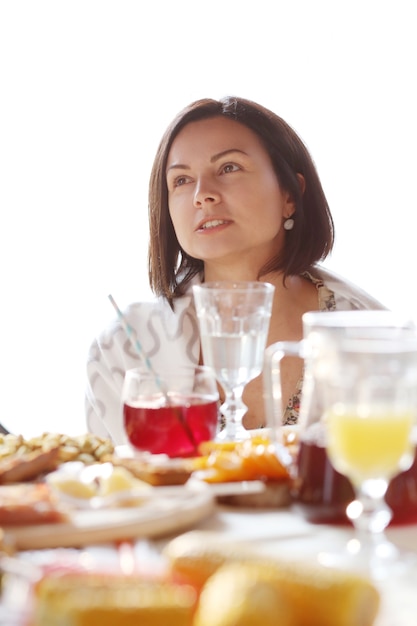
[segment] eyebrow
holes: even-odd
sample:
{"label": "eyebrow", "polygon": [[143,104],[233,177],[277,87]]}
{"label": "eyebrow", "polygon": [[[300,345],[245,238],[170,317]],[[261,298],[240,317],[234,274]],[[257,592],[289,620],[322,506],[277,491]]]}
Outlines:
{"label": "eyebrow", "polygon": [[[234,153],[239,153],[247,156],[247,153],[245,151],[235,148],[230,148],[218,153],[214,155],[210,158],[210,163],[214,163],[221,158],[229,154]],[[179,164],[175,163],[167,167],[167,172],[173,169],[191,169],[188,165],[177,163]]]}

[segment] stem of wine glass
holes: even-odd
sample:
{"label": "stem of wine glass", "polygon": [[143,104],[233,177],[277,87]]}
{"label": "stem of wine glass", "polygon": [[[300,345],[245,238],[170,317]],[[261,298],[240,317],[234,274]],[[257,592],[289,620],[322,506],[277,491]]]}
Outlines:
{"label": "stem of wine glass", "polygon": [[372,479],[366,480],[356,488],[357,499],[350,503],[347,508],[347,515],[352,522],[356,532],[361,551],[368,549],[373,550],[379,546],[388,544],[384,532],[392,518],[392,512],[390,508],[386,503],[384,498],[389,484],[388,480],[382,478],[380,479]]}
{"label": "stem of wine glass", "polygon": [[388,580],[393,575],[401,575],[407,572],[408,568],[415,568],[416,561],[414,553],[404,552],[388,539],[384,532],[392,517],[392,513],[384,498],[388,487],[389,481],[385,479],[373,479],[356,486],[355,491],[357,495],[356,499],[348,505],[346,512],[355,529],[355,536],[347,542],[345,549],[327,553],[325,552],[319,554],[319,561],[323,564],[329,566],[337,566],[366,574],[376,581]]}
{"label": "stem of wine glass", "polygon": [[225,419],[225,428],[219,433],[218,438],[231,441],[241,439],[247,437],[247,432],[242,423],[243,417],[247,411],[247,407],[242,400],[244,385],[240,385],[231,389],[224,387],[225,393],[225,401],[220,408],[221,411]]}

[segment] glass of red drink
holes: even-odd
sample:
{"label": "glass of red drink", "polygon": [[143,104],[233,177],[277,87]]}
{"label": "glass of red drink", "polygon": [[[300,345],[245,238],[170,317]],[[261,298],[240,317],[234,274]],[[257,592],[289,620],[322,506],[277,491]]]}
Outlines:
{"label": "glass of red drink", "polygon": [[219,395],[215,375],[211,368],[204,366],[186,366],[159,373],[158,377],[143,368],[137,368],[126,371],[122,393],[124,427],[129,442],[136,451],[154,454],[164,454],[170,457],[188,457],[198,455],[198,447],[201,442],[216,438],[219,422]]}

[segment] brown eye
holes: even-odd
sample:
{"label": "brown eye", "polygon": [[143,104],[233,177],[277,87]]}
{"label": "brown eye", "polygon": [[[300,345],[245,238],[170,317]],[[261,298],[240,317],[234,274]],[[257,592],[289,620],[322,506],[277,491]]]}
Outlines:
{"label": "brown eye", "polygon": [[233,163],[228,163],[223,166],[222,171],[225,173],[229,173],[234,172],[239,170],[240,168],[239,166]]}
{"label": "brown eye", "polygon": [[178,176],[174,181],[174,187],[176,187],[184,185],[187,181],[187,177],[183,176]]}

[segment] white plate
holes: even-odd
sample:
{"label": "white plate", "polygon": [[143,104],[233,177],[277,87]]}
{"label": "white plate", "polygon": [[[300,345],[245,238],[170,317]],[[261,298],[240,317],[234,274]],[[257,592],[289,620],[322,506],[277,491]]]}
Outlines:
{"label": "white plate", "polygon": [[214,496],[221,496],[238,495],[258,493],[265,491],[265,482],[258,480],[215,483],[206,483],[198,478],[198,471],[190,478],[185,485],[187,489],[194,490],[205,488]]}
{"label": "white plate", "polygon": [[133,538],[162,536],[169,533],[182,531],[194,525],[211,514],[215,507],[215,498],[210,489],[183,489],[180,493],[178,489],[175,497],[162,497],[151,499],[139,507],[98,510],[83,510],[70,513],[68,521],[52,524],[44,524],[25,526],[16,526],[4,528],[8,539],[20,550],[65,547],[74,547]]}
{"label": "white plate", "polygon": [[237,495],[262,492],[265,488],[263,481],[249,481],[209,484],[192,477],[184,486],[153,487],[152,493],[141,506],[129,508],[116,508],[75,510],[70,513],[68,521],[58,523],[8,527],[4,529],[9,540],[20,550],[65,547],[76,547],[123,539],[146,537],[156,537],[188,529],[214,512],[216,496]]}
{"label": "white plate", "polygon": [[[128,489],[116,491],[104,495],[97,486],[110,479],[115,469],[111,463],[106,463],[88,466],[78,462],[64,463],[58,470],[49,474],[45,479],[62,505],[78,510],[93,510],[123,507],[128,503],[142,506],[152,501],[157,501],[163,498],[172,498],[181,497],[190,493],[205,491],[213,496],[226,496],[259,493],[265,490],[265,483],[259,480],[216,483],[208,483],[202,479],[204,472],[195,472],[184,485],[156,486],[147,485],[136,479]],[[92,497],[77,497],[68,493],[62,488],[68,481],[76,483],[87,488]]]}

